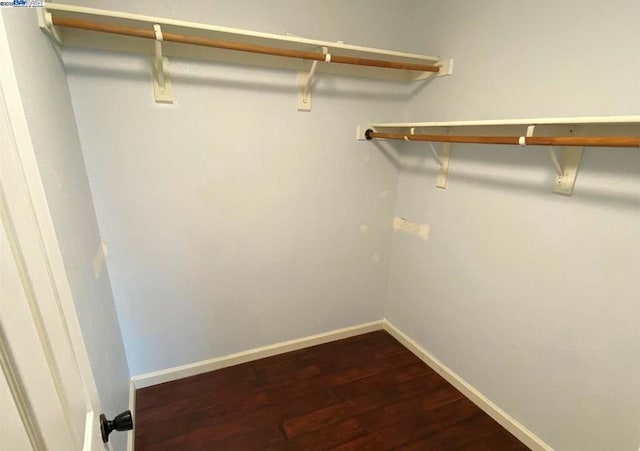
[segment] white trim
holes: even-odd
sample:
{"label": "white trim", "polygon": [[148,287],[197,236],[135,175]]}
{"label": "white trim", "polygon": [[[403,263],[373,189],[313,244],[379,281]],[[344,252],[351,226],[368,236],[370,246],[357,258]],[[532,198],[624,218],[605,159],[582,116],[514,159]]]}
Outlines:
{"label": "white trim", "polygon": [[480,126],[537,125],[569,125],[592,124],[636,124],[640,123],[640,115],[629,115],[625,116],[606,116],[584,117],[565,117],[543,118],[488,120],[460,121],[422,122],[386,123],[374,123],[370,127],[379,128],[398,128],[421,127],[467,127]]}
{"label": "white trim", "polygon": [[136,416],[136,387],[134,381],[130,379],[129,407],[133,418],[134,429],[128,432],[127,443],[127,451],[135,451],[135,438]]}
{"label": "white trim", "polygon": [[301,349],[383,329],[384,320],[372,322],[305,337],[265,346],[237,353],[158,371],[131,377],[136,388],[142,388],[191,376],[280,354]]}
{"label": "white trim", "polygon": [[[95,417],[94,411],[90,409],[87,413],[85,417],[85,424],[84,431],[91,431],[91,433],[85,433],[84,438],[82,450],[85,451],[92,451],[93,437],[93,432]],[[111,448],[108,449],[111,450]]]}
{"label": "white trim", "polygon": [[[0,373],[4,374],[7,385],[14,402],[20,418],[23,424],[30,443],[34,450],[46,449],[45,442],[40,428],[36,421],[36,417],[25,389],[19,376],[16,372],[17,369],[7,346],[7,339],[2,329],[0,329]],[[2,195],[1,186],[0,188],[0,196]],[[0,210],[3,208],[0,204]]]}
{"label": "white trim", "polygon": [[542,440],[503,410],[470,384],[440,361],[411,338],[402,332],[386,319],[383,322],[383,328],[430,367],[458,390],[528,447],[535,451],[541,450],[548,451],[554,450]]}

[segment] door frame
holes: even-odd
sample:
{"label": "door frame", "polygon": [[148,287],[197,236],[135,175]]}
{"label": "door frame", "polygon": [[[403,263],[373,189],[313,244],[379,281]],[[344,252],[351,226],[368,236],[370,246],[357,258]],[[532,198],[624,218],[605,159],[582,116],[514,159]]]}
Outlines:
{"label": "door frame", "polygon": [[[77,315],[74,301],[39,170],[12,58],[6,37],[5,18],[0,13],[0,130],[6,130],[0,136],[0,150],[7,153],[2,170],[4,180],[0,180],[0,206],[3,222],[8,225],[6,232],[12,249],[19,255],[25,270],[32,276],[29,281],[34,290],[49,290],[56,302],[45,305],[37,301],[30,303],[30,308],[59,397],[65,397],[60,388],[65,384],[65,380],[55,380],[63,374],[60,370],[61,358],[52,351],[68,347],[75,369],[80,376],[83,394],[87,402],[87,411],[83,447],[84,451],[96,451],[95,434],[99,434],[98,417],[102,410],[92,369]],[[12,347],[17,347],[18,343],[5,343],[0,350],[0,366],[7,377],[11,391],[34,449],[41,448],[47,432],[34,416],[26,394],[30,390],[21,381],[11,357]],[[113,449],[109,443],[106,449]]]}

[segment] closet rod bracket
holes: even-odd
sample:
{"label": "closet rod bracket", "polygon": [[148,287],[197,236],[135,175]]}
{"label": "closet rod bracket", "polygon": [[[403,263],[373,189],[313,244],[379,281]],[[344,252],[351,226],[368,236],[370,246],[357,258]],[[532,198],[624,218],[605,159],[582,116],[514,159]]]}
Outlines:
{"label": "closet rod bracket", "polygon": [[448,177],[448,171],[451,157],[452,147],[452,143],[448,142],[442,143],[440,152],[437,152],[433,145],[430,143],[428,143],[433,153],[436,160],[439,164],[438,171],[436,174],[436,187],[442,189],[446,189]]}
{"label": "closet rod bracket", "polygon": [[53,23],[52,14],[45,9],[47,8],[36,8],[38,21],[38,25],[43,31],[60,45],[62,45],[62,38],[59,29]]}
{"label": "closet rod bracket", "polygon": [[[448,172],[450,160],[451,159],[452,143],[447,142],[443,142],[439,153],[431,142],[427,142],[427,143],[438,166],[438,170],[436,174],[436,187],[442,189],[446,189],[448,177]],[[415,133],[415,127],[411,127],[409,136],[414,135]],[[411,140],[407,135],[406,140],[409,141]]]}
{"label": "closet rod bracket", "polygon": [[[297,87],[298,91],[297,98],[297,111],[311,111],[311,89],[317,66],[321,61],[316,60],[312,62],[309,72],[301,71],[297,73]],[[327,47],[322,47],[322,52],[325,56],[324,62],[329,64],[331,60],[331,56]]]}
{"label": "closet rod bracket", "polygon": [[[555,170],[555,175],[553,193],[570,196],[572,195],[580,164],[584,147],[562,147],[559,157],[555,146],[550,146],[548,150],[550,158]],[[527,127],[526,138],[534,137],[536,125],[531,125]],[[576,127],[569,127],[566,134],[573,134]]]}
{"label": "closet rod bracket", "polygon": [[152,58],[152,71],[154,98],[157,103],[174,103],[174,98],[173,92],[168,65],[169,65],[168,58],[163,56],[163,52],[162,48],[163,38],[162,30],[160,24],[155,24],[153,25],[155,36],[154,44],[155,48],[154,55]]}
{"label": "closet rod bracket", "polygon": [[416,76],[412,78],[412,81],[418,81],[432,78],[433,77],[438,77],[449,76],[453,74],[454,66],[454,59],[452,58],[438,60],[439,61],[434,65],[439,67],[440,69],[437,73],[429,72],[423,72]]}
{"label": "closet rod bracket", "polygon": [[444,166],[444,164],[437,151],[431,142],[429,142],[427,143],[437,163],[440,167]]}
{"label": "closet rod bracket", "polygon": [[556,175],[559,177],[563,177],[564,175],[564,171],[559,161],[556,151],[555,147],[551,146],[549,148],[549,155],[552,162],[556,171]]}
{"label": "closet rod bracket", "polygon": [[440,67],[440,69],[436,76],[439,77],[452,75],[453,74],[454,66],[454,61],[453,57],[448,59],[442,59],[435,65]]}
{"label": "closet rod bracket", "polygon": [[[440,151],[436,150],[436,149],[431,142],[427,142],[435,160],[438,165],[438,169],[436,175],[436,187],[442,189],[446,189],[448,177],[448,173],[452,150],[452,142],[443,142]],[[375,130],[367,126],[358,126],[356,129],[356,139],[361,141],[365,140],[369,141],[374,139],[372,135],[377,132]],[[411,127],[408,134],[403,133],[404,139],[406,141],[412,141],[411,136],[415,134],[415,127]]]}
{"label": "closet rod bracket", "polygon": [[553,192],[559,194],[570,196],[572,195],[579,169],[583,153],[583,147],[563,147],[561,151],[560,158],[557,157],[555,150],[552,146],[549,150],[556,169],[556,174]]}

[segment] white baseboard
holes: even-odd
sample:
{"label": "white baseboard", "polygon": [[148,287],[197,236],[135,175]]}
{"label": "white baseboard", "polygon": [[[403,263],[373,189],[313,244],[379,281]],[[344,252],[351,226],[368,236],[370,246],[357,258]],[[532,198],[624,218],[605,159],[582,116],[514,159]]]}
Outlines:
{"label": "white baseboard", "polygon": [[436,372],[501,425],[528,447],[535,451],[554,451],[551,447],[499,407],[466,381],[418,344],[418,343],[395,327],[392,323],[385,319],[383,322],[383,328]]}
{"label": "white baseboard", "polygon": [[128,432],[127,441],[127,451],[134,451],[135,447],[135,443],[134,440],[135,436],[136,418],[135,414],[136,412],[136,389],[135,384],[133,380],[130,381],[129,405],[128,409],[132,412],[134,426],[134,430]]}
{"label": "white baseboard", "polygon": [[383,320],[381,320],[310,336],[261,347],[250,350],[180,366],[132,377],[135,388],[142,388],[191,376],[267,357],[330,342],[374,331],[383,329]]}

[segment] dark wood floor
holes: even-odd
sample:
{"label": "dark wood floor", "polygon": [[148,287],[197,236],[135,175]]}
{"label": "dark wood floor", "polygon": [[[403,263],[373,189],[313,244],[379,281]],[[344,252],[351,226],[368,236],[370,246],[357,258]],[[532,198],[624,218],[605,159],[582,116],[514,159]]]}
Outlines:
{"label": "dark wood floor", "polygon": [[376,450],[394,449],[411,450],[510,450],[527,448],[388,334],[379,331],[143,389],[137,390],[136,433],[136,450],[294,450],[305,449]]}

